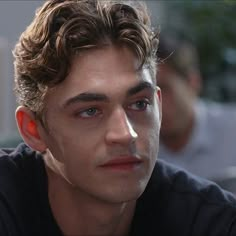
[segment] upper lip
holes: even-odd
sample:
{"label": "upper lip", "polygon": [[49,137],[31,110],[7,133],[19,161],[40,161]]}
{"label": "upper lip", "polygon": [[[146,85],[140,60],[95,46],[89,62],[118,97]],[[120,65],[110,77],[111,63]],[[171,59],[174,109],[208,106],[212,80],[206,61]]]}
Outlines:
{"label": "upper lip", "polygon": [[115,165],[130,164],[141,163],[142,161],[141,159],[135,156],[121,156],[123,157],[118,157],[110,160],[101,165],[102,166],[110,166]]}

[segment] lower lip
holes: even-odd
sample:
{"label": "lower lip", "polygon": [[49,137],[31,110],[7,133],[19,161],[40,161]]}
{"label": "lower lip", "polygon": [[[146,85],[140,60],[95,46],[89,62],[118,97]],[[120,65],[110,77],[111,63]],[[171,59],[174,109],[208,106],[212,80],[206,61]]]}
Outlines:
{"label": "lower lip", "polygon": [[102,166],[104,169],[117,170],[122,170],[127,171],[132,170],[140,166],[141,164],[141,162],[137,162],[133,163],[121,163],[104,165]]}

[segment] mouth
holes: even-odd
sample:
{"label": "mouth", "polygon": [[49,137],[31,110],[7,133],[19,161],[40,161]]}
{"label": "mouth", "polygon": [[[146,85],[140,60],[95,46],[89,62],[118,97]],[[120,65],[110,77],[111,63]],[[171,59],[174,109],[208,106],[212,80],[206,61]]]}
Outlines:
{"label": "mouth", "polygon": [[103,164],[99,166],[105,169],[118,170],[132,170],[140,166],[140,165],[144,162],[136,157],[132,156],[127,156],[129,157],[122,157],[116,158],[109,161],[104,164]]}

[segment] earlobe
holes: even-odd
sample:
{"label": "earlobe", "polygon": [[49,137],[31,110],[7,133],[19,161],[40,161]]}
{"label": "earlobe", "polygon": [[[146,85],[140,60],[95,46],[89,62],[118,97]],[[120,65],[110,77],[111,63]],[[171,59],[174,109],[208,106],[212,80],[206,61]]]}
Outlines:
{"label": "earlobe", "polygon": [[30,111],[27,107],[21,106],[19,106],[16,110],[15,115],[18,128],[19,131],[25,143],[29,145],[31,148],[40,152],[44,152],[46,150],[46,146],[38,131],[38,123],[35,119],[35,117],[32,111]]}

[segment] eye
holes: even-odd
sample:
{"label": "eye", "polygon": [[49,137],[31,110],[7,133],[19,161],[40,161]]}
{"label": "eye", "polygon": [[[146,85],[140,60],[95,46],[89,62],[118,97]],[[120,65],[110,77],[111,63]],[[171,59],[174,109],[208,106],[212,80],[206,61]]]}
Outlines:
{"label": "eye", "polygon": [[143,111],[147,109],[147,107],[150,103],[148,101],[144,100],[141,100],[137,101],[133,103],[128,107],[131,109],[137,111]]}
{"label": "eye", "polygon": [[93,107],[80,111],[81,112],[77,113],[77,116],[79,116],[83,118],[90,118],[98,116],[100,113],[101,115],[101,111],[98,109],[94,107]]}

